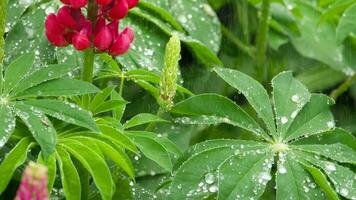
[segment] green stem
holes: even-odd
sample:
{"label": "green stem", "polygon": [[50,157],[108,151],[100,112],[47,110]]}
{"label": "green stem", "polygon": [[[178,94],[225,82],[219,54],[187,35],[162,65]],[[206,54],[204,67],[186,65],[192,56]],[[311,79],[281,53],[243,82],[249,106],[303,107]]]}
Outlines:
{"label": "green stem", "polygon": [[[89,82],[92,82],[93,80],[94,63],[95,53],[93,46],[92,47],[86,50],[84,56],[84,64],[82,74],[82,80]],[[88,18],[92,23],[93,30],[94,30],[96,22],[97,14],[97,6],[95,0],[90,0],[88,4]],[[92,44],[93,42],[94,36],[92,36],[91,41]]]}
{"label": "green stem", "polygon": [[269,21],[270,9],[270,0],[263,0],[262,5],[261,15],[258,32],[256,43],[256,59],[257,63],[256,68],[258,77],[263,81],[265,81],[266,71],[267,71],[264,66],[265,66],[267,47],[267,40],[269,28],[268,21]]}
{"label": "green stem", "polygon": [[8,1],[6,0],[1,0],[0,5],[0,94],[2,93],[3,87],[3,75],[4,71],[3,64],[4,52],[4,48],[5,42],[4,37],[6,22],[5,23],[7,12],[7,7]]}
{"label": "green stem", "polygon": [[248,55],[253,58],[255,57],[255,49],[245,44],[231,32],[226,28],[227,27],[222,26],[222,32],[225,36],[228,39],[238,48],[242,51]]}
{"label": "green stem", "polygon": [[122,75],[120,83],[119,94],[122,98],[122,96],[123,91],[125,80],[125,75]]}
{"label": "green stem", "polygon": [[[157,123],[156,122],[152,122],[146,127],[145,131],[153,131],[156,126]],[[159,108],[156,115],[159,117],[161,117],[165,112],[163,108],[161,107],[159,107]]]}
{"label": "green stem", "polygon": [[250,43],[249,23],[249,9],[247,0],[242,0],[241,3],[241,8],[240,13],[242,29],[245,43],[248,44]]}
{"label": "green stem", "polygon": [[356,74],[354,74],[354,75],[345,80],[339,87],[332,91],[332,93],[330,95],[331,99],[332,98],[336,101],[340,95],[341,95],[349,89],[353,84],[356,80]]}

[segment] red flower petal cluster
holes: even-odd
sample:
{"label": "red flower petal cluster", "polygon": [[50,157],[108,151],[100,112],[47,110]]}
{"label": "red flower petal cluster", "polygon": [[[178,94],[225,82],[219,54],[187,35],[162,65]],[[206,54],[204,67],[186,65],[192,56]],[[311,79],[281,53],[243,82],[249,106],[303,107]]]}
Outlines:
{"label": "red flower petal cluster", "polygon": [[95,0],[99,8],[95,25],[82,14],[82,8],[86,7],[88,3],[88,0],[61,0],[61,2],[66,5],[59,9],[57,14],[52,13],[47,18],[45,24],[47,38],[54,46],[63,47],[72,44],[77,50],[81,51],[94,46],[99,52],[107,52],[112,55],[115,56],[121,55],[128,51],[134,38],[134,33],[130,27],[126,27],[123,31],[119,32],[119,20],[120,20],[127,16],[129,10],[138,4],[139,0]]}

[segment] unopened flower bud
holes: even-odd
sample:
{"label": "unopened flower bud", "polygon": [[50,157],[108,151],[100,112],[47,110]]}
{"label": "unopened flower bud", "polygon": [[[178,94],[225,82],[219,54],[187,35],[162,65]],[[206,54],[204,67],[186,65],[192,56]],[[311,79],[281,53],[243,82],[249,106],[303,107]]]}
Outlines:
{"label": "unopened flower bud", "polygon": [[94,39],[94,46],[101,51],[105,51],[106,50],[111,46],[113,39],[113,37],[109,28],[105,26],[105,27],[102,28],[96,35]]}
{"label": "unopened flower bud", "polygon": [[111,18],[115,20],[124,18],[128,14],[129,8],[127,3],[126,0],[116,0],[114,5],[112,9],[109,12],[110,19]]}
{"label": "unopened flower bud", "polygon": [[172,36],[166,46],[164,62],[164,66],[160,83],[160,92],[159,103],[162,108],[166,110],[170,110],[173,106],[174,104],[173,100],[176,94],[177,86],[177,78],[179,69],[178,67],[179,61],[181,57],[180,53],[181,51],[181,44],[179,38],[176,36]]}

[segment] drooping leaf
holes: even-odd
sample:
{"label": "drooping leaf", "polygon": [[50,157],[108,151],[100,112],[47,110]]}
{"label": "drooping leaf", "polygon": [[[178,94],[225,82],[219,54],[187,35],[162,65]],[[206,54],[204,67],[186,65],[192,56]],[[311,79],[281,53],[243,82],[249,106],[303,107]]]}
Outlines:
{"label": "drooping leaf", "polygon": [[139,152],[138,151],[135,144],[133,142],[130,138],[120,131],[115,128],[109,126],[101,125],[99,128],[103,134],[103,135],[109,139],[113,142],[118,144],[126,149],[127,149],[135,153]]}
{"label": "drooping leaf", "polygon": [[64,192],[65,195],[68,200],[74,200],[81,199],[81,187],[80,178],[78,173],[70,155],[65,149],[61,147],[57,147],[56,152],[56,160],[57,158],[60,174],[60,176]]}
{"label": "drooping leaf", "polygon": [[44,160],[41,151],[38,155],[37,160],[37,162],[41,164],[46,166],[48,170],[48,179],[47,188],[49,192],[51,192],[53,188],[54,184],[56,180],[57,168],[57,163],[56,159],[55,154],[53,154],[46,160]]}
{"label": "drooping leaf", "polygon": [[104,159],[98,154],[90,148],[86,146],[74,142],[68,141],[61,141],[64,142],[63,147],[72,155],[77,159],[78,159],[83,166],[90,174],[93,178],[95,184],[100,192],[102,199],[107,200],[111,199],[114,192],[114,184],[111,176],[110,171]]}

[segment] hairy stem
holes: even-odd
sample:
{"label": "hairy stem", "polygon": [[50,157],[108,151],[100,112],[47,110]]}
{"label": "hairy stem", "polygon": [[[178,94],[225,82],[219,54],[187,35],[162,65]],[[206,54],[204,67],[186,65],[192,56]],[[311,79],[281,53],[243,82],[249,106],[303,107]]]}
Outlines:
{"label": "hairy stem", "polygon": [[222,26],[222,32],[225,36],[228,39],[238,48],[242,51],[248,55],[253,58],[255,57],[255,49],[247,45],[238,38],[231,32],[226,28],[227,27]]}
{"label": "hairy stem", "polygon": [[[153,122],[149,123],[145,130],[146,131],[153,131],[156,126],[157,123],[156,122]],[[161,107],[159,107],[159,108],[156,115],[159,117],[161,117],[165,112],[163,108]]]}
{"label": "hairy stem", "polygon": [[339,87],[332,91],[332,94],[331,92],[330,97],[334,99],[336,101],[340,95],[341,95],[349,89],[353,84],[356,80],[356,74],[354,74],[354,75],[346,79]]}
{"label": "hairy stem", "polygon": [[269,21],[270,9],[270,0],[263,0],[262,4],[260,21],[256,43],[256,68],[258,77],[263,81],[265,81],[266,71],[265,66],[267,47],[267,40],[269,28],[268,21]]}
{"label": "hairy stem", "polygon": [[249,11],[248,4],[247,0],[242,0],[241,3],[241,11],[240,13],[242,29],[245,43],[248,44],[250,43],[250,39],[249,24]]}
{"label": "hairy stem", "polygon": [[124,74],[121,78],[119,91],[119,95],[122,97],[123,90],[125,81],[125,77]]}

